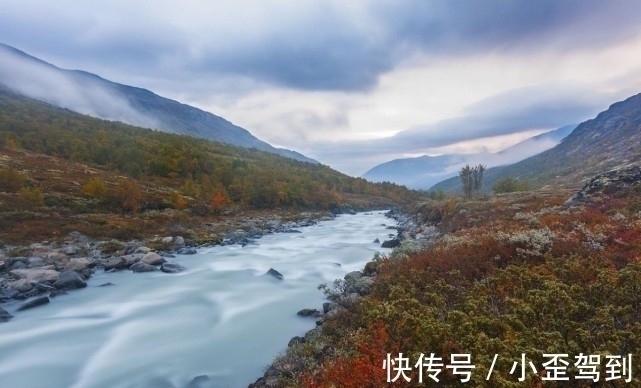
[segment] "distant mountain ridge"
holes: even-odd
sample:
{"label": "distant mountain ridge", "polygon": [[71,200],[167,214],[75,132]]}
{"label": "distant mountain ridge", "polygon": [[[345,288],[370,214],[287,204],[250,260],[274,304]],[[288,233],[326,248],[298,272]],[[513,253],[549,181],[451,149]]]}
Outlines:
{"label": "distant mountain ridge", "polygon": [[59,107],[107,120],[120,121],[133,125],[174,133],[187,135],[249,148],[254,148],[305,162],[318,163],[314,160],[294,151],[274,147],[252,135],[249,131],[211,113],[158,95],[148,90],[113,82],[91,73],[79,70],[64,70],[12,47],[0,43],[0,86],[28,97],[38,99]]}
{"label": "distant mountain ridge", "polygon": [[[490,168],[484,172],[484,190],[489,190],[497,180],[505,176],[526,180],[533,189],[549,185],[576,188],[581,186],[589,178],[613,169],[641,163],[641,93],[615,103],[592,119],[583,122],[557,146],[534,156],[510,165]],[[447,192],[459,192],[461,188],[458,176],[441,182],[433,186],[432,190],[441,189]]]}
{"label": "distant mountain ridge", "polygon": [[568,125],[530,138],[497,153],[491,153],[487,152],[474,154],[449,154],[434,156],[425,155],[420,157],[396,159],[376,166],[364,174],[363,178],[376,182],[388,181],[416,189],[427,189],[436,183],[453,176],[458,176],[459,169],[466,164],[476,164],[481,163],[491,166],[495,166],[518,161],[555,146],[574,129],[577,125]]}

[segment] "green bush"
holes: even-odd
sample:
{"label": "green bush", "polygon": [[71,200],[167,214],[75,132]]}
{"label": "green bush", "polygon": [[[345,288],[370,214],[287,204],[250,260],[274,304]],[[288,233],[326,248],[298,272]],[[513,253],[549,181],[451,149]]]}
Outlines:
{"label": "green bush", "polygon": [[502,193],[506,193],[522,191],[529,191],[529,185],[526,181],[522,181],[518,179],[511,177],[504,177],[500,179],[493,185],[492,190],[495,194]]}

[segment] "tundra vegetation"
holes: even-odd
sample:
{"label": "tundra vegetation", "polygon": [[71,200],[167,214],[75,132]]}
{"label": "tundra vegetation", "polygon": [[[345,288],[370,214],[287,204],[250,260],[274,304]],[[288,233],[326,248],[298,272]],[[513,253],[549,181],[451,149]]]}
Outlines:
{"label": "tundra vegetation", "polygon": [[[375,258],[377,275],[368,295],[354,300],[327,319],[308,341],[294,345],[276,360],[275,365],[283,371],[277,387],[387,387],[387,372],[382,366],[389,353],[393,359],[401,353],[409,359],[409,370],[404,372],[411,381],[400,378],[389,386],[508,387],[548,387],[637,386],[641,377],[637,359],[641,351],[641,182],[632,183],[608,185],[604,190],[568,200],[575,192],[566,190],[521,192],[480,199],[451,199],[426,202],[410,210],[420,222],[436,224],[443,234],[418,252]],[[428,356],[433,353],[447,366],[453,354],[469,354],[474,368],[469,382],[461,382],[462,377],[443,367],[438,376],[438,384],[423,373],[423,383],[419,383],[418,369],[415,365],[421,354]],[[631,383],[626,383],[627,376],[606,381],[606,356],[632,356]],[[551,381],[542,364],[550,360],[544,354],[565,354],[569,364],[565,370],[569,381]],[[576,357],[599,356],[598,381],[575,378],[580,374]],[[521,362],[523,353],[536,368],[536,373],[527,365],[524,382],[519,382],[521,367],[510,373],[514,365]],[[490,379],[486,380],[494,355],[498,355]]]}

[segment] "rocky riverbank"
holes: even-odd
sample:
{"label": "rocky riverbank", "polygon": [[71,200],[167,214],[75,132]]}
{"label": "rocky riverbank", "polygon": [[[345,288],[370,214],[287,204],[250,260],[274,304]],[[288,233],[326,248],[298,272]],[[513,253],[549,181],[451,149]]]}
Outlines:
{"label": "rocky riverbank", "polygon": [[[0,303],[5,303],[13,300],[21,302],[16,312],[50,303],[52,299],[64,294],[70,290],[86,287],[86,282],[98,269],[110,272],[124,270],[135,272],[161,271],[169,274],[184,271],[182,266],[172,261],[176,254],[187,255],[197,253],[198,244],[177,234],[173,236],[159,236],[145,240],[134,240],[125,242],[116,240],[96,240],[77,232],[73,232],[60,241],[35,243],[25,246],[6,246],[0,249]],[[239,223],[227,223],[227,230],[219,240],[205,244],[205,246],[238,244],[243,245],[251,244],[264,235],[272,233],[297,233],[299,228],[313,225],[320,221],[332,219],[336,214],[328,213],[305,213],[298,214],[297,220],[284,220],[278,216],[249,218]],[[0,306],[0,322],[8,321],[13,316]]]}
{"label": "rocky riverbank", "polygon": [[[349,309],[370,293],[370,289],[378,272],[378,266],[381,259],[380,255],[375,255],[372,261],[368,262],[362,270],[351,272],[345,275],[343,279],[336,279],[332,285],[322,285],[318,287],[326,293],[328,301],[322,304],[322,309],[312,308],[304,309],[298,312],[299,316],[316,319],[316,327],[308,332],[303,336],[296,336],[290,339],[287,351],[282,355],[277,357],[272,364],[268,366],[263,376],[252,383],[247,388],[276,388],[285,386],[281,383],[297,373],[304,370],[303,365],[309,361],[308,349],[312,349],[314,361],[320,364],[324,359],[332,354],[333,349],[325,344],[319,339],[324,322],[342,311]],[[401,256],[420,249],[441,235],[439,231],[434,225],[421,222],[418,213],[395,209],[388,212],[386,216],[394,220],[397,226],[387,226],[391,230],[395,230],[396,234],[390,234],[390,239],[382,242],[381,246],[385,248],[394,248],[389,258]]]}

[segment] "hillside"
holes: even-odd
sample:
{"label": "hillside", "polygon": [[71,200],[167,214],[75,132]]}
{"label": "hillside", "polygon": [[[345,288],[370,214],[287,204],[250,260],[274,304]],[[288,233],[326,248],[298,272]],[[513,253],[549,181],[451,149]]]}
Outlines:
{"label": "hillside", "polygon": [[417,194],[396,185],[370,184],[363,179],[350,177],[322,165],[302,162],[265,152],[150,130],[93,118],[62,109],[6,91],[0,91],[0,243],[14,243],[54,238],[72,230],[78,230],[93,237],[132,238],[156,233],[177,223],[203,224],[201,217],[233,217],[248,211],[272,211],[277,209],[291,213],[320,210],[327,211],[345,206],[360,208],[389,206],[393,203],[417,198]]}
{"label": "hillside", "polygon": [[[641,93],[620,102],[615,103],[595,118],[582,123],[557,146],[549,150],[514,164],[486,169],[484,177],[484,189],[489,189],[501,177],[509,176],[529,183],[530,187],[537,188],[549,185],[575,188],[579,187],[589,178],[597,174],[628,164],[641,162]],[[432,190],[440,189],[448,192],[461,191],[459,179],[455,177],[433,185]]]}
{"label": "hillside", "polygon": [[413,158],[405,158],[393,160],[379,165],[366,172],[362,177],[374,182],[392,182],[416,189],[427,189],[444,179],[458,175],[459,169],[466,164],[476,165],[481,162],[487,166],[494,166],[516,162],[554,147],[574,129],[577,125],[568,125],[530,138],[496,153],[456,154],[447,154],[435,156],[424,156]]}
{"label": "hillside", "polygon": [[252,148],[311,163],[317,162],[293,151],[276,148],[255,137],[248,131],[216,115],[170,99],[159,96],[148,90],[112,82],[94,74],[82,71],[61,69],[12,47],[0,43],[0,86],[22,95],[47,102],[55,106],[69,109],[76,112],[108,120],[121,121],[132,125],[212,140],[248,148]]}

